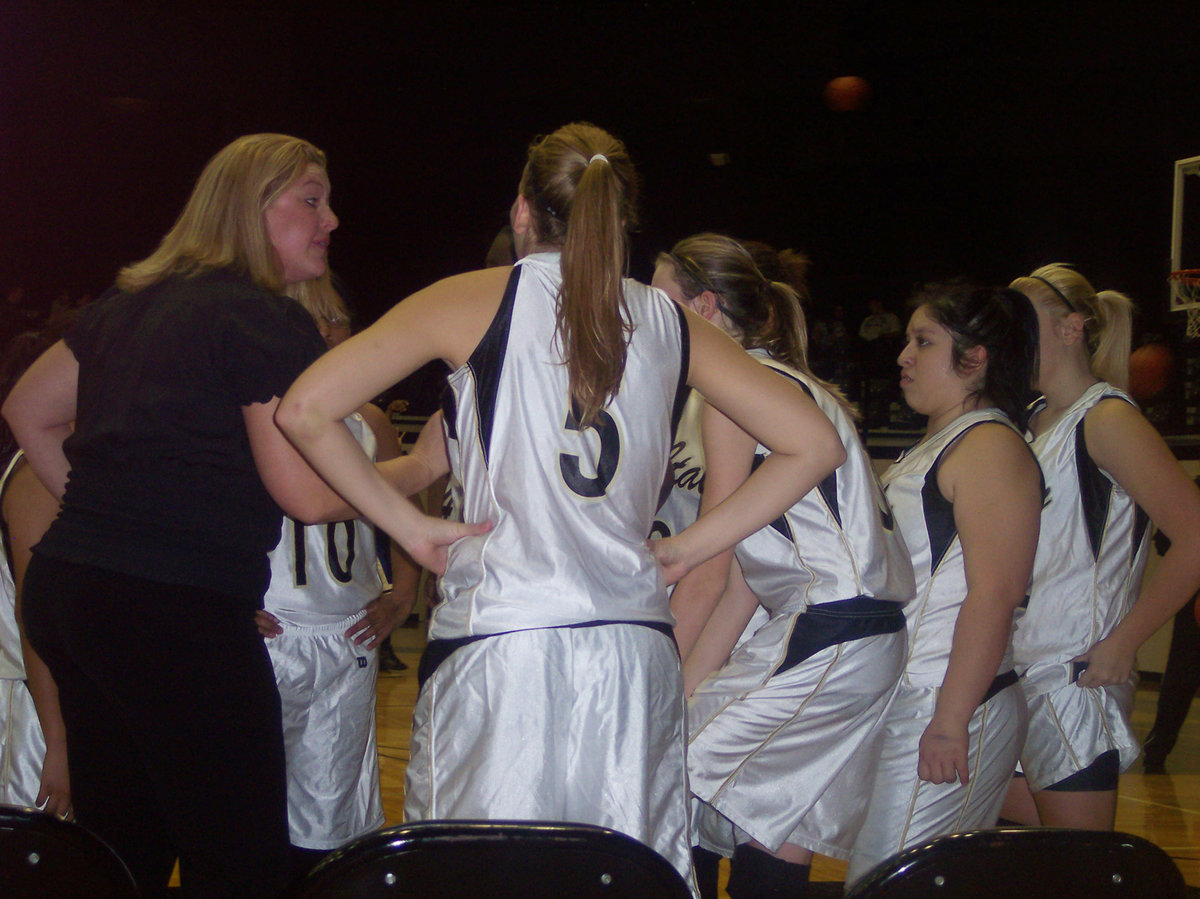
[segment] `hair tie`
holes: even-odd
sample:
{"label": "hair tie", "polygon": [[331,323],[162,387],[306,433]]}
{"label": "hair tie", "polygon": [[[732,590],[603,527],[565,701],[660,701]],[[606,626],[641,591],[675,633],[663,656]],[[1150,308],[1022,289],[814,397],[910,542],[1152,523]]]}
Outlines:
{"label": "hair tie", "polygon": [[1067,305],[1068,309],[1073,313],[1078,311],[1073,303],[1053,284],[1047,279],[1038,275],[1030,275],[1029,277],[1042,283],[1046,286]]}
{"label": "hair tie", "polygon": [[587,165],[589,166],[598,159],[606,163],[610,162],[605,155],[597,153],[592,156],[588,161]]}

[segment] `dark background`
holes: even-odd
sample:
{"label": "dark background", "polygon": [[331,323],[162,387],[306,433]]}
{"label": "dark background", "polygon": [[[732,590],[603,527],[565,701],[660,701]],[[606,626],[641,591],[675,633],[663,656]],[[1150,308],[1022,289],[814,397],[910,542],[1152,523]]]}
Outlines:
{"label": "dark background", "polygon": [[[99,293],[121,265],[147,254],[170,225],[204,162],[231,138],[252,131],[282,131],[306,137],[327,150],[341,228],[333,237],[332,265],[355,290],[365,319],[436,277],[479,266],[512,200],[528,140],[573,119],[593,120],[624,138],[644,178],[644,222],[635,242],[634,274],[647,279],[655,251],[696,230],[719,230],[808,252],[814,301],[846,304],[855,323],[872,295],[898,310],[916,282],[951,274],[1004,283],[1046,261],[1072,261],[1100,288],[1125,289],[1144,307],[1143,325],[1165,321],[1173,161],[1200,154],[1200,5],[1195,0],[989,3],[877,2],[810,3],[582,2],[393,4],[388,10],[353,2],[96,2],[5,0],[0,6],[0,213],[6,226],[0,253],[0,290],[20,282],[43,304],[57,290]],[[821,101],[824,83],[840,74],[862,74],[874,87],[866,109],[834,113]],[[712,153],[728,153],[730,165],[713,166]]]}

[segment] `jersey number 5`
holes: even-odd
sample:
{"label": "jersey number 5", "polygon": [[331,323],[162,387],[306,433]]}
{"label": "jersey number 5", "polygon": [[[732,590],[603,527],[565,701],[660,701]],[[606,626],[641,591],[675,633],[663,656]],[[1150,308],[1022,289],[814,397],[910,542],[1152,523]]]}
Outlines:
{"label": "jersey number 5", "polygon": [[617,470],[620,452],[620,435],[615,421],[604,409],[599,412],[597,422],[585,429],[580,427],[575,410],[570,410],[567,415],[564,427],[571,431],[596,430],[600,443],[600,450],[595,477],[587,477],[582,472],[578,455],[563,453],[559,454],[560,472],[567,486],[579,496],[590,499],[603,496]]}

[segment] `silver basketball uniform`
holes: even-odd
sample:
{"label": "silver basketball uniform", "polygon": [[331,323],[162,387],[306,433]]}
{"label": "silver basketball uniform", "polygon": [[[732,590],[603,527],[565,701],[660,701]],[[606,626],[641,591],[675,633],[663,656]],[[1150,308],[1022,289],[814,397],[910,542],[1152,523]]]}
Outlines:
{"label": "silver basketball uniform", "polygon": [[664,489],[666,494],[655,516],[651,531],[653,537],[669,537],[681,532],[697,520],[706,466],[700,420],[705,401],[697,390],[689,390],[675,434],[670,453],[669,483]]}
{"label": "silver basketball uniform", "polygon": [[602,824],[646,842],[691,878],[682,694],[677,652],[669,635],[672,620],[660,570],[645,545],[667,470],[674,426],[685,395],[688,332],[681,312],[662,293],[630,280],[622,282],[631,325],[623,383],[594,426],[581,428],[569,398],[567,373],[556,332],[556,309],[561,280],[558,253],[538,253],[518,262],[489,330],[466,364],[450,375],[444,406],[451,467],[462,486],[464,520],[492,522],[490,532],[454,543],[440,587],[443,599],[431,614],[431,643],[424,656],[406,784],[406,819],[517,817]]}
{"label": "silver basketball uniform", "polygon": [[[288,785],[289,825],[293,845],[311,849],[333,849],[384,825],[375,734],[377,652],[351,642],[344,632],[363,615],[364,606],[379,597],[383,585],[378,571],[374,527],[363,519],[307,526],[285,516],[280,541],[270,555],[272,577],[264,607],[281,621],[283,633],[267,642],[282,703]],[[345,422],[370,458],[376,455],[376,435],[357,412]]]}
{"label": "silver basketball uniform", "polygon": [[853,847],[847,885],[864,875],[874,865],[902,849],[941,834],[994,826],[1025,735],[1026,707],[1012,668],[1011,640],[992,686],[969,722],[969,783],[932,784],[918,779],[919,740],[935,712],[937,695],[945,676],[959,610],[967,592],[966,573],[951,503],[943,497],[937,485],[938,469],[945,455],[969,429],[994,422],[1012,428],[1008,418],[995,408],[968,412],[900,457],[882,476],[885,492],[911,554],[917,587],[916,599],[904,608],[908,621],[907,663],[886,721],[882,747],[866,818]]}
{"label": "silver basketball uniform", "polygon": [[[742,541],[735,549],[744,577],[771,617],[734,651],[728,663],[698,686],[689,704],[689,776],[693,793],[702,801],[697,816],[698,844],[730,856],[737,843],[753,839],[776,852],[784,842],[846,858],[865,809],[883,718],[903,663],[905,641],[901,606],[913,597],[915,586],[909,557],[854,424],[844,408],[819,383],[757,352],[751,353],[802,387],[834,424],[846,448],[847,461],[776,521]],[[871,606],[864,614],[848,615],[840,606]],[[769,451],[759,446],[758,461]]]}
{"label": "silver basketball uniform", "polygon": [[[35,807],[40,785],[45,749],[45,742],[31,694],[25,682],[26,675],[15,611],[16,594],[12,574],[12,554],[6,526],[3,533],[4,554],[0,558],[0,804]],[[18,451],[9,462],[0,478],[0,499],[2,499],[11,477],[24,456]]]}
{"label": "silver basketball uniform", "polygon": [[[893,516],[866,451],[862,448],[854,422],[844,408],[819,382],[774,360],[761,351],[751,351],[758,360],[799,385],[836,427],[847,453],[845,462],[772,524],[745,538],[735,551],[748,585],[772,616],[785,612],[801,612],[808,606],[861,596],[906,604],[915,594],[913,567],[901,533],[894,527]],[[756,466],[770,452],[760,444],[757,450]]]}
{"label": "silver basketball uniform", "polygon": [[567,371],[558,348],[555,305],[561,279],[557,252],[529,255],[516,267],[519,279],[512,301],[506,300],[470,361],[448,377],[453,409],[446,410],[451,465],[463,488],[464,520],[492,522],[490,532],[461,540],[451,546],[441,589],[444,599],[431,616],[430,636],[435,639],[607,620],[672,623],[660,571],[644,542],[650,531],[672,446],[673,411],[679,406],[687,367],[681,313],[662,293],[630,280],[623,281],[632,327],[622,388],[594,426],[580,428],[569,399]]}
{"label": "silver basketball uniform", "polygon": [[1071,662],[1110,634],[1136,601],[1147,560],[1150,529],[1148,518],[1119,484],[1101,470],[1088,454],[1084,434],[1084,418],[1092,408],[1105,399],[1132,402],[1127,394],[1102,381],[1089,388],[1052,427],[1031,441],[1050,488],[1044,509],[1030,601],[1017,627],[1013,650],[1032,717],[1022,757],[1022,768],[1033,790],[1044,789],[1089,766],[1102,752],[1118,750],[1122,772],[1135,761],[1141,747],[1130,724],[1137,675],[1123,683],[1100,688],[1081,688],[1074,684],[1083,668]]}

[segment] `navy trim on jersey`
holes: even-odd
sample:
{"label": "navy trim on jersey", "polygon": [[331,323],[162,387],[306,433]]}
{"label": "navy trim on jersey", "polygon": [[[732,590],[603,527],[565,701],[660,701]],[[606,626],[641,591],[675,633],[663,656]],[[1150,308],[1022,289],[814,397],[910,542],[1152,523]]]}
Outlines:
{"label": "navy trim on jersey", "polygon": [[[973,423],[964,429],[941,450],[927,474],[922,490],[922,500],[931,553],[930,572],[935,572],[957,534],[953,516],[953,504],[941,494],[937,484],[937,475],[945,455],[970,431],[982,425],[992,424],[1005,425],[1000,420],[986,419]],[[1040,491],[1044,501],[1046,494],[1045,478],[1034,456],[1039,471]],[[1032,450],[1023,439],[1022,443],[1033,456]]]}
{"label": "navy trim on jersey", "polygon": [[[840,529],[842,526],[838,496],[837,468],[820,482],[817,487],[830,513]],[[768,366],[772,370],[797,384],[815,403],[816,399],[814,392],[809,385],[789,372],[780,369],[773,366]]]}
{"label": "navy trim on jersey", "polygon": [[441,406],[448,439],[458,441],[457,427],[457,399],[452,387],[447,383],[442,392],[441,399]]}
{"label": "navy trim on jersey", "polygon": [[428,642],[418,665],[418,692],[426,681],[436,672],[437,668],[459,649],[482,640],[530,630],[547,630],[576,629],[612,625],[636,625],[645,627],[663,634],[669,638],[678,651],[672,626],[663,622],[611,620],[599,620],[556,626],[509,631],[447,639],[435,639]]}
{"label": "navy trim on jersey", "polygon": [[952,503],[943,496],[937,483],[937,474],[947,446],[938,456],[926,475],[921,491],[924,516],[931,554],[930,565],[931,574],[936,572],[941,562],[957,534]]}
{"label": "navy trim on jersey", "polygon": [[690,331],[688,327],[687,320],[682,307],[672,302],[678,316],[680,328],[681,351],[680,358],[680,370],[677,383],[676,394],[671,413],[671,431],[672,435],[676,434],[690,391],[687,383],[687,379],[690,369]]}
{"label": "navy trim on jersey", "polygon": [[512,271],[503,297],[495,316],[483,338],[468,358],[467,365],[472,371],[476,384],[476,401],[480,432],[480,442],[485,465],[489,464],[491,435],[494,424],[495,408],[511,325],[516,292],[522,266],[516,264]]}
{"label": "navy trim on jersey", "polygon": [[1012,686],[1018,682],[1019,677],[1013,669],[996,676],[983,697],[979,704],[982,705],[986,703],[1002,691]]}
{"label": "navy trim on jersey", "polygon": [[771,676],[776,676],[801,663],[818,652],[829,647],[877,635],[896,633],[905,629],[906,621],[901,604],[866,596],[859,596],[848,599],[812,605],[795,617],[784,659]]}
{"label": "navy trim on jersey", "polygon": [[1094,562],[1097,561],[1109,510],[1113,485],[1088,454],[1084,431],[1084,419],[1080,419],[1075,429],[1075,444],[1077,476],[1085,529]]}
{"label": "navy trim on jersey", "polygon": [[[794,534],[787,519],[786,511],[768,525],[788,540],[794,544],[795,540]],[[752,462],[751,474],[756,470],[766,461],[766,455],[756,453]]]}
{"label": "navy trim on jersey", "polygon": [[[1085,423],[1089,410],[1075,427],[1075,447],[1080,494],[1084,517],[1085,527],[1094,561],[1098,559],[1102,539],[1109,512],[1113,488],[1112,482],[1106,477],[1090,455],[1086,444]],[[1135,519],[1132,531],[1131,557],[1137,550],[1149,525],[1149,516],[1135,503]],[[1115,394],[1105,394],[1096,401],[1092,409],[1109,398],[1129,402],[1125,397]]]}

